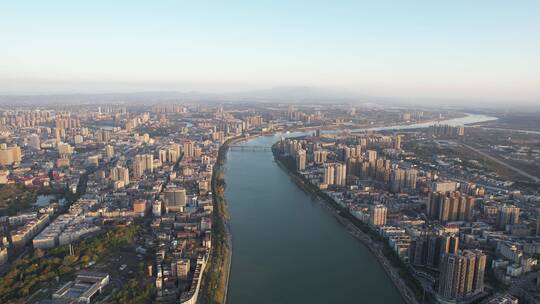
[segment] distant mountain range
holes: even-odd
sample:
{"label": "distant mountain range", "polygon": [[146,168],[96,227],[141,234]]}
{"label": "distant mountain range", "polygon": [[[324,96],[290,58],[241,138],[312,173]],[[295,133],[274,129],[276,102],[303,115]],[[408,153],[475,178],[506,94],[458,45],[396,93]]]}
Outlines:
{"label": "distant mountain range", "polygon": [[[124,93],[67,94],[17,95],[0,95],[0,104],[11,105],[60,104],[70,103],[91,104],[111,104],[109,103],[136,105],[146,105],[150,103],[185,102],[197,102],[216,103],[239,102],[283,103],[342,104],[363,105],[391,107],[405,107],[409,106],[446,109],[509,110],[518,110],[512,102],[504,103],[500,102],[478,101],[465,99],[425,98],[400,98],[363,95],[353,91],[304,86],[283,86],[265,89],[230,92],[173,91],[151,91]],[[527,104],[525,108],[529,110],[539,110],[540,106]]]}
{"label": "distant mountain range", "polygon": [[[113,102],[118,103],[169,102],[174,101],[179,102],[183,101],[190,102],[202,101],[209,102],[272,102],[295,103],[356,103],[368,101],[366,97],[351,93],[312,87],[297,86],[293,87],[281,87],[259,90],[219,93],[209,93],[194,91],[178,92],[180,91],[154,91],[127,93],[83,94],[28,95],[0,95],[0,103],[5,104],[32,104],[37,102],[48,103],[109,103]],[[372,102],[374,98],[370,98]]]}

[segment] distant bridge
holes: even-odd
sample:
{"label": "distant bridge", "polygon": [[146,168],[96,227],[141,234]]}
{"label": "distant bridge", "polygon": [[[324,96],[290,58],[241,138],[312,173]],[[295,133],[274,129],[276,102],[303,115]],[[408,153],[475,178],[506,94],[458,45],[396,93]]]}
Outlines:
{"label": "distant bridge", "polygon": [[232,151],[271,151],[271,147],[269,146],[264,146],[244,145],[232,145],[228,148]]}

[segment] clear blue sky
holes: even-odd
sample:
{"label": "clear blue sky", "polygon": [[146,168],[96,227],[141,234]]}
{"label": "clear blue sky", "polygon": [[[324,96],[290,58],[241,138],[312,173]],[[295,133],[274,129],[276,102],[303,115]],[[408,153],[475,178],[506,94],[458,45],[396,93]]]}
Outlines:
{"label": "clear blue sky", "polygon": [[477,0],[455,1],[201,1],[52,1],[0,1],[0,93],[40,93],[147,90],[196,90],[217,91],[300,85],[342,89],[382,96],[470,98],[529,101],[540,101],[540,1]]}

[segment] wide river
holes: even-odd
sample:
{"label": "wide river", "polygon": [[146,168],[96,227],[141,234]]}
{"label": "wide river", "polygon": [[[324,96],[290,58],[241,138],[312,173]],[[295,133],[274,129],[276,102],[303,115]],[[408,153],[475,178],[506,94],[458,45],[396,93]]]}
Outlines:
{"label": "wide river", "polygon": [[[225,166],[226,196],[228,204],[233,245],[232,264],[228,295],[228,302],[232,304],[331,303],[404,303],[399,293],[376,259],[362,243],[352,237],[319,201],[299,188],[275,162],[270,150],[244,150],[232,149],[228,152]],[[252,139],[241,144],[269,147],[283,136],[298,136],[302,133],[290,133]],[[465,118],[450,121],[453,125],[485,121],[494,118],[481,115],[471,115]],[[427,127],[430,123],[416,126]]]}

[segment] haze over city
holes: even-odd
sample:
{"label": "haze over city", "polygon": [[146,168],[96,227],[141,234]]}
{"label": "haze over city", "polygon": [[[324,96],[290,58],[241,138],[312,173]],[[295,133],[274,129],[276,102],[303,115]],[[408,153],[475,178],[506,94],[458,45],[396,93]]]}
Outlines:
{"label": "haze over city", "polygon": [[472,101],[485,105],[511,102],[533,105],[540,100],[540,42],[537,37],[540,30],[540,3],[536,1],[453,1],[445,2],[421,1],[256,1],[161,1],[154,3],[139,1],[11,1],[2,4],[0,34],[4,43],[0,51],[0,94],[9,95],[158,92],[239,93],[285,87],[307,87],[330,92],[336,96],[384,98],[425,103],[441,101],[462,104]]}

